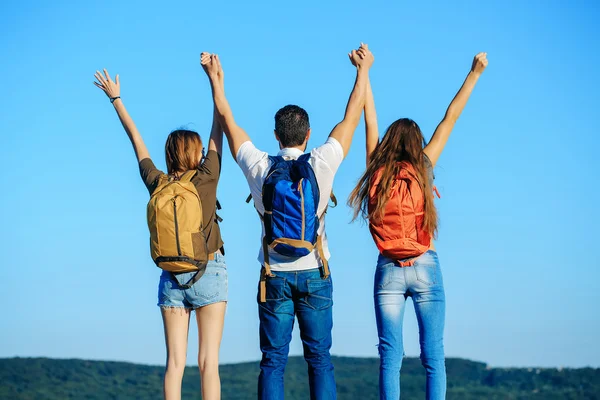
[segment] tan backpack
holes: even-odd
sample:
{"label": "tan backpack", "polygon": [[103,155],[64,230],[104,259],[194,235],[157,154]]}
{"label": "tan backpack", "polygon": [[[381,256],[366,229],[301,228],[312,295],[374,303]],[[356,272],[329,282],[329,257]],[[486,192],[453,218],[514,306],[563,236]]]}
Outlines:
{"label": "tan backpack", "polygon": [[197,171],[188,171],[178,180],[166,175],[160,176],[158,184],[151,196],[147,208],[147,218],[150,236],[151,257],[159,268],[174,273],[190,272],[197,271],[194,277],[185,285],[179,285],[183,288],[189,288],[204,274],[208,260],[208,249],[203,230],[202,204],[195,186],[191,181]]}

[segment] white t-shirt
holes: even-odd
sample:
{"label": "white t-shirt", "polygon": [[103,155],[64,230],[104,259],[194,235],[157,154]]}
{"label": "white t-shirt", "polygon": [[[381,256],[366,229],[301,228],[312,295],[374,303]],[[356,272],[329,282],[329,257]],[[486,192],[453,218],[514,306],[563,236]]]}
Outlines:
{"label": "white t-shirt", "polygon": [[[335,138],[328,138],[325,144],[312,150],[309,162],[315,173],[320,193],[320,198],[318,208],[318,215],[323,215],[317,233],[322,237],[324,255],[328,260],[330,256],[325,231],[325,212],[328,206],[332,189],[334,177],[344,157],[343,148]],[[236,159],[248,182],[255,207],[260,214],[264,214],[264,206],[262,200],[262,189],[263,183],[272,165],[267,153],[257,149],[251,141],[247,141],[240,146]],[[303,257],[288,257],[277,253],[269,248],[269,263],[273,271],[294,271],[318,268],[321,264],[317,250]],[[284,148],[277,154],[285,159],[296,159],[304,153],[300,150],[295,148]],[[257,260],[263,265],[264,258],[262,248],[262,239],[265,233],[263,224],[261,240],[261,247]]]}

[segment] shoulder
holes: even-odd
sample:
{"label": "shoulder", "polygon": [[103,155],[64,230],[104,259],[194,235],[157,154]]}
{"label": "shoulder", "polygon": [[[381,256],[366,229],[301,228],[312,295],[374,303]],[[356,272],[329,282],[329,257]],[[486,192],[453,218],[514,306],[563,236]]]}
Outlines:
{"label": "shoulder", "polygon": [[213,150],[209,150],[207,154],[204,158],[201,164],[198,168],[199,174],[216,175],[220,172],[220,169],[222,160],[222,156],[217,152]]}
{"label": "shoulder", "polygon": [[314,148],[311,152],[311,156],[325,158],[327,161],[332,160],[343,159],[344,155],[343,148],[337,139],[329,137],[324,144],[318,147]]}
{"label": "shoulder", "polygon": [[268,163],[269,157],[267,153],[256,148],[254,144],[250,141],[245,141],[240,147],[236,155],[236,161],[245,174],[254,168],[258,165],[264,163]]}
{"label": "shoulder", "polygon": [[157,185],[158,179],[166,174],[157,168],[153,162],[150,158],[145,158],[139,162],[139,168],[140,174],[144,182],[151,195]]}
{"label": "shoulder", "polygon": [[311,160],[314,166],[326,166],[331,172],[335,173],[339,167],[344,158],[344,152],[341,145],[337,139],[329,137],[323,145],[315,148],[311,151]]}
{"label": "shoulder", "polygon": [[140,161],[139,162],[139,166],[140,170],[157,170],[157,169],[151,158],[145,158]]}
{"label": "shoulder", "polygon": [[222,157],[217,151],[213,150],[209,150],[207,154],[204,159],[204,163],[208,163],[206,162],[213,163],[221,163]]}

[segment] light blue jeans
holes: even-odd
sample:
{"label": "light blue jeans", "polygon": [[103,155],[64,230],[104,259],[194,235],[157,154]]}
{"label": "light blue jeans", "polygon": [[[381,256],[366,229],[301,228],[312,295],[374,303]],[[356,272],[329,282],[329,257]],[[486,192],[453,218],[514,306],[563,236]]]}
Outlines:
{"label": "light blue jeans", "polygon": [[184,284],[194,277],[196,272],[181,273],[176,275],[164,270],[161,275],[158,290],[158,306],[162,308],[176,308],[195,309],[214,303],[227,301],[228,283],[228,279],[225,258],[222,254],[216,252],[214,260],[209,260],[203,276],[188,289],[181,288],[178,284]]}
{"label": "light blue jeans", "polygon": [[380,367],[379,381],[380,391],[380,399],[391,399],[398,400],[400,396],[400,371],[404,353],[402,332],[404,311],[407,298],[412,297],[418,322],[422,364],[426,371],[426,400],[445,400],[446,388],[446,378],[443,336],[445,317],[445,296],[442,277],[437,253],[431,250],[416,259],[413,266],[401,267],[394,261],[380,255],[378,261],[374,283],[374,299],[379,341]]}

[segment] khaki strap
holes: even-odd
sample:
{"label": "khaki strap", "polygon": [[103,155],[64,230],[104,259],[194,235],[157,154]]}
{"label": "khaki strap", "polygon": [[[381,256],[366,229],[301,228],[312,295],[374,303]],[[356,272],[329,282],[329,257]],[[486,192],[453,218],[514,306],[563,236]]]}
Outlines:
{"label": "khaki strap", "polygon": [[169,182],[169,176],[165,174],[163,174],[157,179],[157,183],[155,188],[151,195],[151,197],[159,193]]}
{"label": "khaki strap", "polygon": [[266,301],[266,277],[265,270],[263,267],[261,270],[260,283],[259,294],[261,303],[265,303]]}
{"label": "khaki strap", "polygon": [[304,248],[308,250],[310,253],[314,248],[314,246],[309,242],[304,240],[300,240],[284,238],[279,238],[281,239],[276,239],[271,243],[270,248],[273,248],[279,244],[284,244],[292,246],[298,248]]}
{"label": "khaki strap", "polygon": [[271,271],[269,261],[269,256],[268,252],[269,247],[267,242],[266,235],[263,239],[263,267],[261,270],[260,287],[259,291],[260,301],[262,303],[266,302],[266,281],[267,277],[272,277],[274,276]]}
{"label": "khaki strap", "polygon": [[317,237],[317,243],[316,243],[318,254],[321,259],[323,266],[323,272],[322,270],[323,279],[327,279],[330,275],[330,269],[329,271],[328,261],[325,256],[323,248],[322,238],[320,234]]}
{"label": "khaki strap", "polygon": [[197,171],[195,170],[189,170],[180,177],[179,181],[184,182],[190,182],[191,180],[195,175]]}
{"label": "khaki strap", "polygon": [[269,246],[267,242],[266,236],[264,237],[263,238],[263,257],[264,259],[263,264],[265,269],[268,276],[272,276],[271,269],[270,271],[269,254]]}

